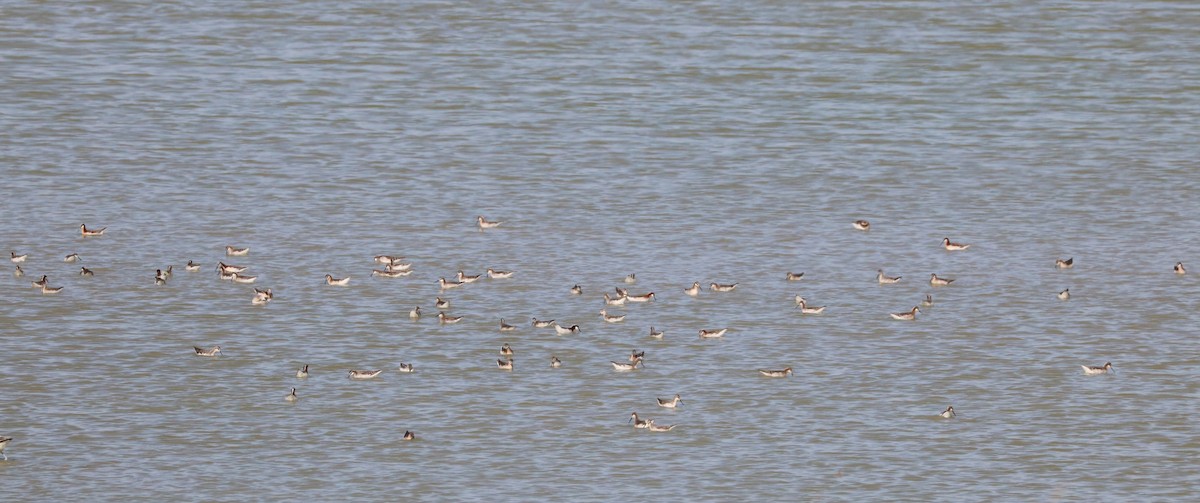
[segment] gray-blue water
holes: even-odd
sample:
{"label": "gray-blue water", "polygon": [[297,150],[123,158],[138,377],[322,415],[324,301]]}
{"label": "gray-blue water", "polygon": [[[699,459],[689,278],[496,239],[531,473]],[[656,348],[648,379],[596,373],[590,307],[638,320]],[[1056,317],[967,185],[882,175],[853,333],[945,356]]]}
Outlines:
{"label": "gray-blue water", "polygon": [[[1200,8],[1188,2],[779,2],[237,2],[174,1],[3,2],[0,12],[0,253],[30,254],[19,279],[8,262],[0,286],[0,434],[13,437],[0,464],[0,501],[37,501],[426,500],[1049,500],[1190,500],[1200,492],[1198,282]],[[619,286],[657,300],[608,310],[628,316],[621,324],[601,320],[602,295]],[[404,255],[416,271],[405,279],[370,277],[378,254]],[[492,267],[517,274],[439,292],[435,281]],[[215,263],[224,260],[259,277],[252,287],[218,280]],[[626,421],[632,411],[677,428],[664,433],[633,429]],[[734,292],[683,295],[693,281],[740,284]],[[530,327],[531,317],[581,325],[578,336]],[[625,374],[611,369],[634,349],[646,351],[645,368]],[[439,326],[432,303],[439,294],[462,323]],[[935,300],[913,323],[891,320],[928,295]],[[495,367],[504,342],[516,349],[513,372]],[[827,310],[804,317],[793,306],[796,294]],[[62,293],[44,296],[29,283],[45,274]],[[1116,374],[1084,377],[1080,366],[1108,362]],[[349,381],[349,369],[384,369],[374,381]],[[274,302],[252,307],[253,286],[274,290]],[[789,366],[795,376],[770,380],[755,371]],[[219,345],[223,357],[194,357],[192,346]],[[345,289],[323,285],[324,274],[353,278]],[[877,269],[904,277],[897,285],[877,285]],[[250,246],[248,257],[224,257],[225,245]],[[685,402],[675,411],[655,405],[678,392]],[[972,244],[968,251],[945,252],[942,238]],[[697,331],[724,327],[725,338],[701,341]],[[101,237],[81,238],[79,224],[108,229]],[[175,275],[156,287],[153,272],[170,264]],[[948,287],[929,286],[930,273],[957,279]],[[505,223],[480,232],[477,215]],[[1053,261],[1071,257],[1076,267],[1057,271]],[[857,218],[871,221],[869,233],[850,227]],[[520,330],[498,332],[501,317]],[[1196,272],[1172,274],[1179,260]],[[957,418],[937,417],[950,404]]]}

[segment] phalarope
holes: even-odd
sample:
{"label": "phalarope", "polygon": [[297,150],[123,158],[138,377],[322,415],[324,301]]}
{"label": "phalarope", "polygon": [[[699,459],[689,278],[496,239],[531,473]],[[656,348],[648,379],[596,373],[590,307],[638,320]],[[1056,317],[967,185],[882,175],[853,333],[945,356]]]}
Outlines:
{"label": "phalarope", "polygon": [[43,285],[41,288],[41,294],[56,294],[62,291],[65,287],[51,287],[47,285]]}
{"label": "phalarope", "polygon": [[567,335],[580,332],[580,328],[577,324],[569,327],[563,327],[557,324],[554,324],[554,327],[558,335]]}
{"label": "phalarope", "polygon": [[202,348],[197,346],[193,346],[194,351],[196,356],[211,357],[218,356],[221,352],[221,348],[219,345],[208,349]]}
{"label": "phalarope", "polygon": [[506,279],[510,278],[514,275],[514,271],[499,271],[489,268],[488,268],[486,272],[488,278],[493,279]]}
{"label": "phalarope", "polygon": [[290,392],[289,394],[285,395],[284,399],[289,402],[294,402],[298,400],[298,396],[296,394],[296,388],[292,387]]}
{"label": "phalarope", "polygon": [[801,297],[797,296],[797,307],[801,310],[802,314],[821,314],[825,310],[826,306],[812,307],[808,307],[805,300]]}
{"label": "phalarope", "polygon": [[955,251],[964,250],[968,249],[971,245],[967,244],[954,243],[950,241],[948,237],[944,238],[942,243],[944,248],[949,251]]}
{"label": "phalarope", "polygon": [[90,277],[94,276],[94,272],[91,270],[85,267],[81,267],[81,271],[78,273],[82,276],[86,277]]}
{"label": "phalarope", "polygon": [[555,323],[555,319],[547,320],[538,320],[536,317],[532,318],[532,323],[533,327],[538,328],[544,328],[553,326]]}
{"label": "phalarope", "polygon": [[48,275],[43,275],[40,280],[31,282],[32,288],[41,288],[45,287],[48,283]]}
{"label": "phalarope", "polygon": [[761,369],[757,371],[763,376],[768,377],[786,377],[792,375],[793,371],[791,367],[787,367],[781,370],[765,370]]}
{"label": "phalarope", "polygon": [[81,224],[81,232],[82,236],[99,236],[103,234],[107,227],[102,228],[98,230],[91,230],[87,228],[85,224]]}
{"label": "phalarope", "polygon": [[709,330],[703,329],[699,330],[699,338],[718,338],[723,336],[727,332],[728,328],[724,328],[717,330]]}
{"label": "phalarope", "polygon": [[1056,259],[1056,263],[1055,264],[1056,268],[1062,269],[1071,268],[1073,267],[1073,257],[1065,260],[1060,259]]}
{"label": "phalarope", "polygon": [[439,278],[438,283],[441,290],[445,290],[458,287],[465,283],[459,282],[449,282],[444,278]]}
{"label": "phalarope", "polygon": [[628,297],[626,296],[621,296],[614,298],[610,297],[609,293],[604,293],[604,299],[606,305],[618,306],[626,304]]}
{"label": "phalarope", "polygon": [[260,293],[256,293],[251,302],[252,305],[259,306],[268,304],[272,299],[271,295]]}
{"label": "phalarope", "polygon": [[232,279],[233,282],[244,284],[250,284],[255,282],[258,276],[246,276],[239,274],[235,273]]}
{"label": "phalarope", "polygon": [[504,370],[508,370],[510,371],[514,369],[514,365],[512,358],[508,358],[507,360],[497,360],[497,364],[499,369]]}
{"label": "phalarope", "polygon": [[893,277],[885,275],[881,269],[877,269],[877,280],[879,284],[892,284],[897,283],[901,280],[902,276],[897,276]]}
{"label": "phalarope", "polygon": [[225,246],[225,252],[227,256],[245,256],[249,254],[250,248],[248,247],[240,248],[232,246]]}
{"label": "phalarope", "polygon": [[185,266],[185,270],[189,272],[196,272],[200,270],[201,266],[195,263],[191,260],[189,260]]}
{"label": "phalarope", "polygon": [[405,363],[401,362],[399,365],[397,370],[402,373],[415,373],[415,368],[414,364],[410,363]]}
{"label": "phalarope", "polygon": [[581,286],[577,284],[575,284],[570,290],[571,294],[576,295],[582,295],[583,292]]}
{"label": "phalarope", "polygon": [[412,270],[395,271],[383,270],[372,269],[371,276],[377,276],[387,278],[396,278],[408,276],[412,273]]}
{"label": "phalarope", "polygon": [[76,262],[80,260],[80,256],[76,253],[72,253],[64,257],[64,262],[71,263],[72,263]]}
{"label": "phalarope", "polygon": [[504,319],[502,317],[499,324],[499,330],[503,332],[504,331],[514,331],[518,328],[516,326],[505,323]]}
{"label": "phalarope", "polygon": [[609,315],[603,308],[600,313],[605,321],[611,323],[617,323],[623,321],[627,315]]}
{"label": "phalarope", "polygon": [[1182,262],[1177,262],[1173,269],[1176,274],[1181,275],[1186,274],[1186,270]]}
{"label": "phalarope", "polygon": [[852,225],[855,229],[864,231],[868,231],[870,227],[870,223],[866,220],[860,220],[853,221]]}
{"label": "phalarope", "polygon": [[786,275],[786,281],[801,281],[804,276],[804,272],[797,273],[793,273],[789,271]]}
{"label": "phalarope", "polygon": [[409,318],[415,320],[420,318],[421,316],[420,308],[421,307],[417,306],[410,310],[409,317]]}
{"label": "phalarope", "polygon": [[162,285],[166,284],[167,278],[161,269],[157,269],[155,276],[155,285]]}
{"label": "phalarope", "polygon": [[652,325],[649,332],[649,337],[658,339],[662,339],[664,335],[664,331],[656,331]]}
{"label": "phalarope", "polygon": [[1106,362],[1103,366],[1087,366],[1081,365],[1082,368],[1085,375],[1093,375],[1104,374],[1109,373],[1112,369],[1112,365],[1110,362]]}
{"label": "phalarope", "polygon": [[647,302],[654,299],[656,295],[652,292],[642,295],[629,295],[625,297],[631,302],[642,303]]}
{"label": "phalarope", "polygon": [[477,223],[480,229],[488,229],[497,227],[503,223],[502,221],[490,221],[486,220],[483,216],[477,216]]}
{"label": "phalarope", "polygon": [[406,441],[411,441],[416,439],[415,433],[412,432],[408,430],[406,430],[402,438]]}
{"label": "phalarope", "polygon": [[513,356],[514,352],[510,345],[505,342],[500,350],[500,354],[504,356]]}
{"label": "phalarope", "polygon": [[939,278],[935,273],[931,273],[930,284],[934,286],[946,286],[955,281],[955,279]]}
{"label": "phalarope", "polygon": [[462,316],[454,317],[449,316],[443,311],[439,311],[438,316],[439,322],[443,324],[452,324],[460,322],[463,318]]}
{"label": "phalarope", "polygon": [[610,361],[615,371],[622,372],[626,372],[636,370],[638,367],[640,365],[644,367],[644,362],[640,358],[631,363],[623,363],[614,361]]}
{"label": "phalarope", "polygon": [[624,278],[624,283],[628,284],[632,284],[636,282],[636,274],[632,273],[631,273]]}
{"label": "phalarope", "polygon": [[670,431],[677,425],[667,425],[663,426],[654,424],[654,420],[651,419],[647,421],[649,422],[647,429],[653,432],[663,432]]}
{"label": "phalarope", "polygon": [[309,375],[309,365],[305,364],[302,368],[297,370],[295,374],[297,378],[307,378]]}
{"label": "phalarope", "polygon": [[6,437],[0,436],[0,456],[3,456],[4,461],[8,461],[7,456],[3,452],[7,446],[13,439],[12,437]]}
{"label": "phalarope", "polygon": [[329,274],[325,274],[325,282],[327,285],[338,286],[347,286],[351,278],[348,276],[344,278],[335,278]]}
{"label": "phalarope", "polygon": [[18,255],[14,252],[10,252],[11,256],[11,261],[18,264],[23,263],[27,260],[29,254]]}
{"label": "phalarope", "polygon": [[690,296],[695,297],[700,293],[701,287],[699,282],[694,282],[690,288],[684,289],[684,293]]}
{"label": "phalarope", "polygon": [[946,410],[940,413],[939,416],[943,418],[948,419],[956,417],[956,414],[952,406],[948,406]]}
{"label": "phalarope", "polygon": [[248,266],[242,266],[227,264],[220,262],[218,264],[218,270],[223,273],[238,273],[245,272]]}
{"label": "phalarope", "polygon": [[717,292],[728,292],[733,290],[737,287],[738,283],[728,284],[720,284],[713,282],[715,283],[710,283],[710,290]]}
{"label": "phalarope", "polygon": [[908,312],[894,313],[890,313],[890,315],[893,319],[900,320],[915,320],[915,314],[920,312],[919,307],[915,306],[912,310]]}
{"label": "phalarope", "polygon": [[922,306],[928,307],[933,305],[933,300],[930,294],[927,294],[924,299],[921,303]]}
{"label": "phalarope", "polygon": [[672,399],[668,399],[656,398],[659,406],[667,408],[677,408],[678,405],[682,404],[681,396],[677,393]]}
{"label": "phalarope", "polygon": [[649,420],[643,420],[639,418],[637,413],[633,412],[627,422],[633,424],[634,428],[644,429],[648,428],[649,424]]}
{"label": "phalarope", "polygon": [[442,297],[436,297],[435,304],[435,309],[446,309],[450,307],[450,302],[441,298]]}
{"label": "phalarope", "polygon": [[466,275],[463,270],[459,270],[455,277],[456,281],[463,284],[472,283],[476,282],[480,279],[481,275]]}
{"label": "phalarope", "polygon": [[18,265],[16,267],[15,265],[14,275],[15,277],[20,278],[24,276],[25,274],[24,270]]}
{"label": "phalarope", "polygon": [[1062,291],[1057,294],[1057,298],[1061,300],[1069,300],[1070,297],[1069,288]]}
{"label": "phalarope", "polygon": [[561,360],[556,357],[557,356],[552,355],[551,358],[551,362],[550,364],[551,368],[557,368],[561,367],[562,363]]}
{"label": "phalarope", "polygon": [[384,370],[381,369],[377,370],[348,370],[348,377],[351,379],[361,380],[370,379],[376,377],[381,374]]}

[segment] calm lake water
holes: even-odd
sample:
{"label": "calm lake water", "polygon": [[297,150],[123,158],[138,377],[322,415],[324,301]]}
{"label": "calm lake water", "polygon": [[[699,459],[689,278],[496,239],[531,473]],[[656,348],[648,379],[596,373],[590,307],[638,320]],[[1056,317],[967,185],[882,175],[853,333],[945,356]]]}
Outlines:
{"label": "calm lake water", "polygon": [[[991,6],[942,1],[718,2],[196,2],[8,2],[0,9],[0,251],[29,255],[21,279],[6,262],[0,288],[0,435],[15,437],[0,468],[2,501],[271,501],[687,500],[1194,500],[1200,493],[1200,344],[1199,340],[1200,215],[1200,8],[1190,2],[1017,2]],[[251,306],[252,286],[220,281],[214,268],[219,260],[247,267],[276,297],[268,306]],[[602,294],[618,286],[657,296],[653,303],[607,308],[628,317],[619,324],[601,320]],[[492,267],[517,274],[439,293],[436,280]],[[404,279],[369,277],[377,254],[404,255],[416,271]],[[577,336],[529,327],[531,316],[581,326]],[[660,434],[629,427],[633,411],[677,428]],[[732,293],[682,294],[693,282],[739,283]],[[439,326],[433,302],[441,294],[461,323]],[[644,370],[612,371],[634,349],[647,351]],[[891,320],[928,295],[935,300],[913,323]],[[804,317],[793,306],[797,293],[828,310]],[[45,296],[28,284],[45,273],[63,293]],[[495,368],[504,342],[516,349],[514,371]],[[1108,362],[1116,374],[1084,377],[1080,366]],[[349,381],[348,369],[384,369],[374,381]],[[199,359],[191,347],[220,344],[225,356]],[[788,367],[794,377],[765,379],[755,369]],[[346,289],[323,285],[324,274],[353,278]],[[943,237],[973,245],[962,253],[942,250]],[[79,224],[108,228],[102,237],[81,238]],[[730,328],[722,339],[699,339],[698,329]],[[224,257],[225,245],[250,246],[248,257]],[[153,272],[170,264],[175,276],[156,287]],[[875,283],[877,269],[904,279],[894,286]],[[676,411],[655,406],[677,392],[684,402]],[[949,287],[931,288],[930,273],[957,279]],[[481,233],[476,215],[505,223]],[[1053,261],[1070,256],[1076,267],[1057,271]],[[850,227],[860,217],[873,223],[868,233]],[[406,313],[419,304],[426,317],[411,322]],[[1178,260],[1196,272],[1172,274]],[[521,328],[500,333],[500,318]],[[958,418],[937,417],[950,404]]]}

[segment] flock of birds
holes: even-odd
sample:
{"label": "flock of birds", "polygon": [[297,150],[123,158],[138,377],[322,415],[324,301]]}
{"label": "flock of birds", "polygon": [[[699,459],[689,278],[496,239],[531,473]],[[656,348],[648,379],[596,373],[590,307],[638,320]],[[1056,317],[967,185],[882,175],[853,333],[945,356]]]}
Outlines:
{"label": "flock of birds", "polygon": [[[406,277],[413,272],[412,264],[397,256],[377,255],[373,260],[384,268],[371,270],[371,277],[394,278]],[[460,269],[451,281],[440,277],[437,283],[441,292],[478,281],[485,274],[488,279],[509,279],[516,273],[488,268],[484,274],[468,275]],[[622,306],[628,303],[645,303],[655,300],[655,293],[631,294],[625,288],[615,287],[613,293],[603,293],[604,306]],[[258,276],[244,275],[248,268],[219,261],[216,268],[220,279],[243,284],[253,284]],[[615,372],[630,372],[644,367],[645,352],[634,350],[628,357],[628,361],[610,361]],[[554,320],[540,320],[535,317],[530,324],[535,328],[553,328],[559,336],[580,333],[580,325],[562,326]],[[670,431],[677,426],[656,424],[653,419],[643,419],[634,411],[628,420],[635,428],[658,432]],[[434,304],[440,324],[458,323],[463,318],[447,315],[451,303],[438,295]],[[927,294],[921,304],[909,310],[889,314],[894,320],[915,321],[921,307],[933,305],[932,296]],[[496,359],[498,370],[514,370],[514,350],[506,342],[500,349],[501,359]],[[827,306],[811,306],[801,295],[795,295],[795,307],[804,315],[820,315]],[[255,287],[250,303],[259,306],[269,304],[274,299],[272,289]],[[382,369],[349,369],[347,377],[352,380],[375,379],[383,373]],[[32,286],[47,295],[57,294],[65,288],[50,286],[48,275],[42,275]],[[1081,365],[1084,375],[1100,375],[1115,372],[1110,361],[1101,366]],[[762,377],[785,378],[794,374],[791,366],[780,369],[758,369]],[[221,346],[206,347],[192,346],[196,357],[219,357],[222,353]],[[29,256],[11,251],[11,262],[16,265],[14,275],[19,278],[25,276],[22,266]],[[154,283],[163,286],[173,276],[173,266],[155,270]],[[674,409],[683,404],[681,396],[677,394],[671,398],[656,398],[660,407]],[[728,328],[698,330],[700,339],[721,338],[727,333]],[[972,245],[952,242],[947,236],[940,245],[947,251],[966,251]],[[889,276],[879,269],[875,278],[880,285],[897,284],[903,279],[899,276]],[[950,286],[955,280],[932,273],[929,280],[931,287]],[[479,215],[475,220],[480,231],[498,227],[504,222],[488,220]],[[226,257],[241,257],[249,255],[250,248],[225,246]],[[709,284],[709,290],[715,292],[729,292],[737,289],[738,283],[724,284],[714,282]],[[107,228],[91,229],[82,223],[79,230],[84,238],[102,236]],[[608,314],[607,307],[598,312],[606,323],[619,323],[625,320],[625,315]],[[338,278],[326,273],[325,284],[331,286],[348,286],[351,277]],[[1056,259],[1055,268],[1066,269],[1074,267],[1074,258]],[[682,290],[685,295],[696,297],[702,290],[700,282]],[[851,224],[857,231],[870,231],[870,223],[865,220],[857,220]],[[4,450],[13,439],[0,435],[0,456],[8,460]],[[400,363],[397,371],[403,373],[417,372],[413,363]],[[305,365],[294,373],[297,379],[308,379],[310,366]],[[501,317],[498,329],[503,332],[515,331],[518,327],[507,323]],[[948,419],[957,417],[953,406],[949,406],[937,416]],[[299,401],[296,386],[282,397],[288,402]],[[424,316],[419,305],[409,311],[409,318],[416,320]],[[76,252],[64,256],[65,263],[77,263],[82,259]],[[199,272],[202,266],[189,260],[184,268],[190,272]],[[800,281],[805,273],[786,273],[786,281]],[[95,273],[82,265],[78,275],[91,278]],[[661,339],[664,333],[650,326],[649,337]],[[577,284],[570,288],[570,294],[580,296],[584,293],[582,287]],[[1187,271],[1181,261],[1173,269],[1175,274],[1184,275]],[[550,367],[559,368],[562,364],[560,359],[551,354]],[[637,281],[635,273],[624,277],[624,283],[633,285]],[[1068,288],[1057,294],[1058,299],[1069,300],[1070,294]],[[411,431],[404,431],[403,440],[416,440],[416,434]]]}

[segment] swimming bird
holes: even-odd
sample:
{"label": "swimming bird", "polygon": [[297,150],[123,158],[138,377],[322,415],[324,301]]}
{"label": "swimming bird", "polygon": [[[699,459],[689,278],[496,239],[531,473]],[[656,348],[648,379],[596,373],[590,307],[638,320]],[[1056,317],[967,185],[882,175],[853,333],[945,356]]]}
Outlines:
{"label": "swimming bird", "polygon": [[634,428],[644,429],[648,428],[649,424],[649,420],[641,420],[636,412],[633,412],[630,417],[629,422],[633,424]]}
{"label": "swimming bird", "polygon": [[384,371],[381,369],[379,370],[349,370],[348,375],[350,379],[362,380],[369,379],[376,377]]}
{"label": "swimming bird", "polygon": [[652,325],[649,332],[649,337],[658,339],[662,339],[664,335],[664,331],[656,331]]}
{"label": "swimming bird", "polygon": [[642,303],[647,302],[654,299],[656,295],[652,292],[642,295],[627,295],[626,298],[631,302]]}
{"label": "swimming bird", "polygon": [[18,265],[16,267],[15,265],[14,275],[15,277],[20,278],[24,276],[25,274],[24,270]]}
{"label": "swimming bird", "polygon": [[557,368],[561,367],[562,363],[561,360],[556,357],[557,356],[552,355],[551,358],[551,362],[550,366],[553,368]]}
{"label": "swimming bird", "polygon": [[413,272],[410,270],[398,271],[380,270],[372,269],[371,276],[377,276],[387,278],[397,278],[407,276]]}
{"label": "swimming bird", "polygon": [[897,320],[915,320],[915,314],[920,312],[919,307],[915,306],[912,310],[908,312],[894,313],[890,313],[891,317]]}
{"label": "swimming bird", "polygon": [[604,298],[606,306],[607,305],[617,306],[626,304],[628,297],[626,296],[619,296],[615,298],[610,297],[609,293],[604,293]]}
{"label": "swimming bird", "polygon": [[690,296],[695,297],[700,293],[701,289],[699,282],[694,282],[690,288],[684,289],[684,293]]}
{"label": "swimming bird", "polygon": [[82,236],[99,236],[103,234],[107,227],[102,228],[98,230],[89,230],[85,224],[81,224],[81,232]]}
{"label": "swimming bird", "polygon": [[189,260],[185,266],[185,270],[191,272],[196,272],[200,270],[201,266],[195,263],[191,260]]}
{"label": "swimming bird", "polygon": [[885,275],[881,269],[877,269],[877,280],[879,284],[893,284],[897,283],[901,280],[902,276],[897,276],[893,277]]}
{"label": "swimming bird", "polygon": [[532,318],[532,323],[533,327],[538,328],[544,328],[552,326],[556,323],[554,319],[548,320],[538,320],[536,317]]}
{"label": "swimming bird", "polygon": [[499,369],[504,370],[508,370],[510,371],[514,369],[514,365],[512,358],[508,358],[507,360],[497,360],[497,364]]}
{"label": "swimming bird", "polygon": [[273,299],[273,295],[262,293],[256,293],[251,302],[252,305],[265,305]]}
{"label": "swimming bird", "polygon": [[1174,272],[1179,275],[1183,275],[1186,274],[1186,270],[1182,262],[1177,262],[1177,263],[1174,267]]}
{"label": "swimming bird", "polygon": [[86,277],[90,277],[94,276],[94,275],[93,271],[85,267],[81,267],[81,271],[78,273],[82,276]]}
{"label": "swimming bird", "polygon": [[504,343],[500,351],[500,354],[506,356],[514,356],[514,351],[508,343]]}
{"label": "swimming bird", "polygon": [[414,433],[410,431],[406,430],[402,438],[406,441],[411,441],[416,439],[415,433]]}
{"label": "swimming bird", "polygon": [[808,307],[804,298],[797,297],[797,307],[801,310],[802,314],[821,314],[825,310],[826,306],[812,307]]}
{"label": "swimming bird", "polygon": [[489,268],[486,271],[487,277],[490,279],[507,279],[512,277],[515,273],[512,271],[499,271]]}
{"label": "swimming bird", "polygon": [[14,252],[10,252],[11,256],[11,261],[18,264],[23,263],[27,260],[29,254],[18,255]]}
{"label": "swimming bird", "polygon": [[663,432],[670,431],[677,425],[667,425],[663,426],[654,424],[654,420],[651,419],[647,421],[649,422],[647,429],[653,432]]}
{"label": "swimming bird", "polygon": [[454,317],[449,316],[443,311],[439,311],[438,318],[440,323],[445,324],[452,324],[460,322],[463,318],[462,316]]}
{"label": "swimming bird", "polygon": [[460,283],[464,284],[476,282],[480,279],[481,275],[472,275],[474,276],[466,275],[463,270],[459,270],[456,275],[455,279]]}
{"label": "swimming bird", "polygon": [[728,292],[733,290],[737,287],[738,283],[728,284],[719,284],[714,282],[710,284],[710,290],[717,292]]}
{"label": "swimming bird", "polygon": [[656,398],[659,406],[667,408],[677,408],[678,405],[682,404],[681,396],[677,394],[671,399]]}
{"label": "swimming bird", "polygon": [[[255,282],[258,276],[245,276],[240,274],[234,273],[234,277],[232,279],[233,282],[244,284],[250,284]],[[350,278],[346,278],[347,281]]]}
{"label": "swimming bird", "polygon": [[157,269],[155,276],[155,285],[162,285],[166,284],[167,279],[165,275],[161,269]]}
{"label": "swimming bird", "polygon": [[43,275],[40,280],[31,282],[32,288],[41,288],[45,287],[48,283],[48,279],[47,275]]}
{"label": "swimming bird", "polygon": [[924,306],[928,307],[933,305],[933,300],[930,294],[927,294],[924,299],[921,303],[922,306]]}
{"label": "swimming bird", "polygon": [[624,283],[628,284],[632,284],[636,282],[636,274],[632,273],[631,273],[624,278]]}
{"label": "swimming bird", "polygon": [[8,461],[7,455],[3,452],[7,446],[13,439],[12,437],[6,437],[0,436],[0,456],[3,456],[4,461]]}
{"label": "swimming bird", "polygon": [[935,273],[931,273],[930,284],[934,286],[946,286],[955,281],[955,279],[939,278]]}
{"label": "swimming bird", "polygon": [[500,320],[499,329],[501,331],[514,331],[518,328],[513,325],[506,324],[503,318]]}
{"label": "swimming bird", "polygon": [[852,225],[855,229],[864,231],[868,231],[870,227],[870,223],[866,220],[860,220],[853,221]]}
{"label": "swimming bird", "polygon": [[294,402],[298,400],[298,396],[296,394],[296,388],[292,387],[290,393],[286,395],[285,395],[284,399],[289,402]]}
{"label": "swimming bird", "polygon": [[414,364],[410,363],[405,363],[401,362],[398,367],[398,371],[402,373],[415,373],[415,368]]}
{"label": "swimming bird", "polygon": [[604,321],[611,323],[617,323],[623,321],[627,315],[611,315],[607,314],[606,310],[602,309],[600,312]]}
{"label": "swimming bird", "polygon": [[948,237],[944,238],[942,243],[944,248],[949,251],[955,251],[964,250],[968,249],[971,245],[967,244],[954,243],[950,241]]}
{"label": "swimming bird", "polygon": [[76,262],[80,260],[80,256],[76,253],[71,253],[64,258],[64,262],[71,263],[72,263]]}
{"label": "swimming bird", "polygon": [[645,366],[642,360],[640,358],[631,363],[623,363],[619,362],[611,361],[611,363],[615,371],[622,372],[626,372],[636,370],[639,365]]}
{"label": "swimming bird", "polygon": [[47,285],[43,285],[41,288],[41,294],[56,294],[62,291],[65,287],[51,287]]}
{"label": "swimming bird", "polygon": [[1112,365],[1110,362],[1106,362],[1103,366],[1087,366],[1081,365],[1082,368],[1085,375],[1096,375],[1109,373],[1112,369]]}
{"label": "swimming bird", "polygon": [[446,309],[450,307],[450,302],[445,300],[440,297],[436,297],[435,304],[435,308],[440,309]]}
{"label": "swimming bird", "polygon": [[350,278],[349,276],[340,279],[332,277],[330,274],[325,274],[325,282],[327,285],[338,286],[346,286],[349,284]]}
{"label": "swimming bird", "polygon": [[563,327],[557,324],[554,324],[554,327],[558,335],[567,335],[580,332],[580,328],[577,324],[569,327]]}
{"label": "swimming bird", "polygon": [[477,223],[480,229],[488,229],[497,227],[503,223],[502,221],[490,221],[486,220],[483,216],[477,216]]}
{"label": "swimming bird", "polygon": [[227,256],[245,256],[249,254],[250,249],[249,247],[239,248],[232,246],[225,246],[225,252]]}
{"label": "swimming bird", "polygon": [[577,284],[575,284],[570,290],[571,294],[576,295],[582,295],[583,292],[581,286]]}
{"label": "swimming bird", "polygon": [[801,280],[804,276],[804,272],[797,273],[793,273],[789,271],[786,275],[786,281],[797,281]]}
{"label": "swimming bird", "polygon": [[1062,269],[1071,268],[1073,267],[1073,257],[1065,260],[1060,259],[1056,259],[1056,263],[1055,264],[1056,268]]}
{"label": "swimming bird", "polygon": [[444,279],[446,278],[439,278],[438,283],[441,290],[445,290],[458,287],[465,283],[459,282],[449,282]]}
{"label": "swimming bird", "polygon": [[218,271],[225,273],[238,273],[245,272],[248,267],[246,266],[242,266],[227,264],[220,262],[218,264]]}
{"label": "swimming bird", "polygon": [[415,320],[419,319],[421,316],[420,308],[421,307],[417,306],[411,310],[409,314],[409,318]]}
{"label": "swimming bird", "polygon": [[957,416],[952,406],[948,406],[946,410],[940,413],[939,416],[943,418],[949,419]]}
{"label": "swimming bird", "polygon": [[297,370],[295,374],[297,378],[307,378],[309,375],[309,365],[305,364],[302,368]]}
{"label": "swimming bird", "polygon": [[208,349],[202,348],[197,346],[193,346],[194,351],[196,356],[213,357],[218,356],[221,352],[221,348],[219,345]]}
{"label": "swimming bird", "polygon": [[1070,297],[1069,288],[1062,291],[1057,294],[1058,299],[1063,300],[1069,300]]}
{"label": "swimming bird", "polygon": [[718,330],[709,330],[703,329],[699,330],[699,338],[717,338],[721,337],[725,334],[728,329],[727,328],[723,328]]}
{"label": "swimming bird", "polygon": [[792,375],[793,371],[791,367],[787,367],[781,370],[767,370],[761,369],[757,371],[763,376],[770,377],[786,377]]}

